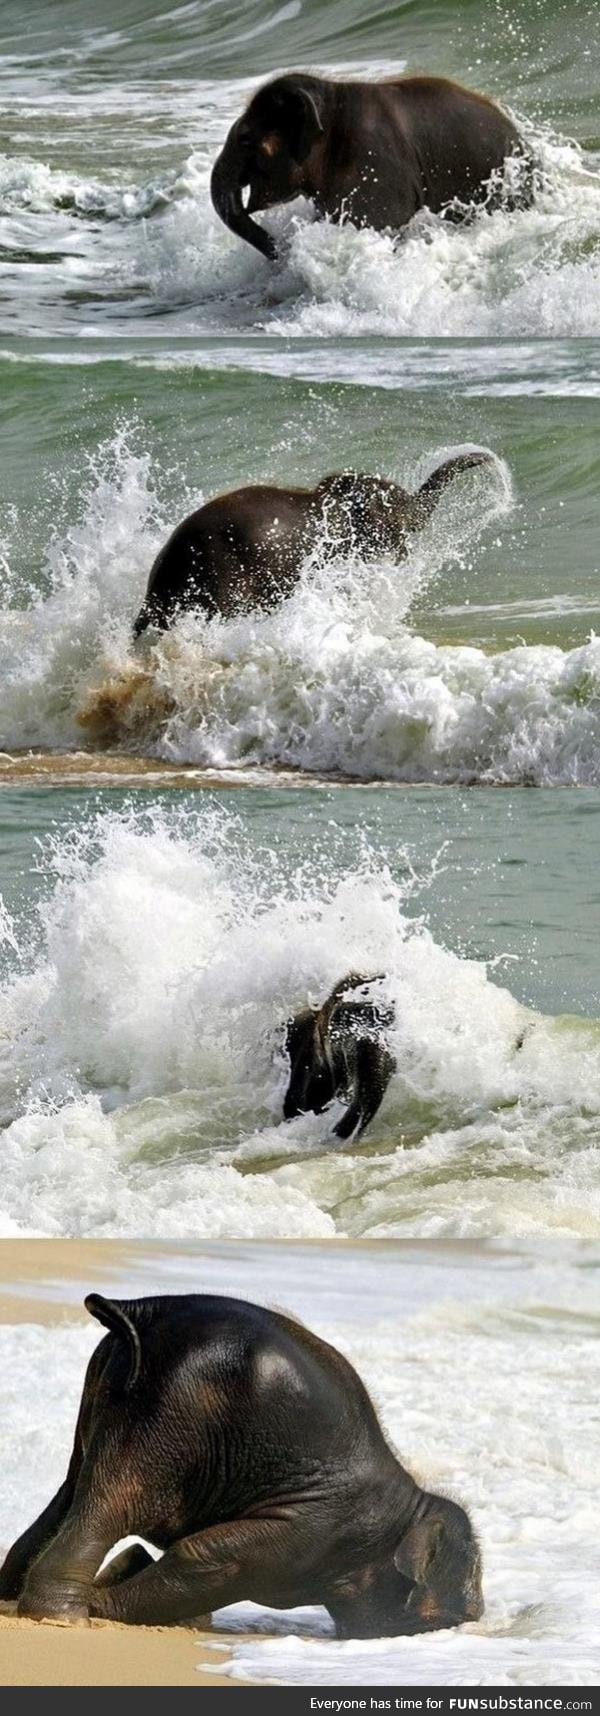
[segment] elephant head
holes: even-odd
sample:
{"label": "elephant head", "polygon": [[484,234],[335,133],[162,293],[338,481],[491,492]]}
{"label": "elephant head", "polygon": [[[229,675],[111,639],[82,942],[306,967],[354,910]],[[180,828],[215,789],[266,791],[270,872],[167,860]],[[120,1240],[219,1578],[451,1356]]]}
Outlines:
{"label": "elephant head", "polygon": [[436,1630],[479,1619],[483,1612],[480,1553],[476,1537],[467,1512],[458,1504],[440,1495],[426,1495],[424,1510],[406,1531],[394,1553],[394,1567],[411,1584],[404,1611],[405,1632]]}
{"label": "elephant head", "polygon": [[278,255],[274,239],[250,216],[256,212],[291,200],[305,190],[305,170],[308,159],[323,133],[326,86],[320,79],[302,75],[289,75],[277,79],[259,90],[240,119],[234,123],[213,169],[211,180],[211,196],[216,211],[229,228],[272,260]]}
{"label": "elephant head", "polygon": [[[359,1084],[355,1094],[357,1099],[336,1129],[338,1136],[347,1137],[362,1117],[363,1127],[378,1108],[395,1064],[383,1045],[369,1044],[374,1052],[354,1082],[348,1065],[347,1052],[351,1038],[359,1051],[361,1035],[373,1030],[373,1004],[364,1002],[347,1006],[345,1023],[340,1022],[340,1005],[348,991],[355,991],[381,979],[382,973],[367,976],[351,972],[338,982],[320,1008],[308,1006],[288,1021],[284,1045],[290,1060],[290,1075],[283,1106],[284,1119],[291,1119],[302,1113],[311,1112],[321,1114],[340,1092],[353,1082]],[[382,1025],[392,1023],[394,1012],[378,1012],[376,1022]]]}
{"label": "elephant head", "polygon": [[413,525],[414,499],[391,481],[380,476],[350,472],[340,472],[327,477],[318,484],[315,494],[318,507],[340,547],[348,551],[356,548],[374,553],[396,555],[406,553],[406,537]]}
{"label": "elephant head", "polygon": [[302,1113],[310,1112],[321,1114],[336,1095],[336,1077],[326,1030],[322,1029],[322,1010],[310,1007],[303,1010],[288,1023],[284,1044],[290,1059],[290,1075],[283,1106],[284,1119],[291,1119]]}
{"label": "elephant head", "polygon": [[421,1492],[417,1515],[403,1533],[394,1551],[375,1563],[368,1564],[353,1581],[341,1581],[330,1606],[339,1637],[400,1636],[445,1629],[478,1620],[483,1612],[480,1552],[467,1512],[459,1505],[439,1495]]}

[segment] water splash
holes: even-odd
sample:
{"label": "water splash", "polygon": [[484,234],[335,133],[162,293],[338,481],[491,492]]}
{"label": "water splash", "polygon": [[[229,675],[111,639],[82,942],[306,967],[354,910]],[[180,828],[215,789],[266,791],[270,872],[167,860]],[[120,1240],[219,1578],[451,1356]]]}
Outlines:
{"label": "water splash", "polygon": [[[250,840],[242,819],[225,808],[185,806],[106,813],[44,845],[39,859],[56,879],[35,913],[15,926],[17,951],[0,991],[0,1111],[4,1123],[1,1216],[13,1231],[182,1234],[457,1234],[600,1231],[600,1029],[594,1021],[546,1017],[524,1008],[481,962],[460,958],[437,943],[409,903],[420,877],[408,852],[400,882],[391,874],[385,855],[360,837],[350,860],[332,827],[316,837],[310,857],[295,867]],[[287,1069],[283,1048],[283,1024],[297,1006],[319,999],[350,969],[387,972],[381,993],[396,1011],[391,1040],[398,1070],[363,1144],[342,1149],[331,1133],[337,1113],[281,1120]]]}

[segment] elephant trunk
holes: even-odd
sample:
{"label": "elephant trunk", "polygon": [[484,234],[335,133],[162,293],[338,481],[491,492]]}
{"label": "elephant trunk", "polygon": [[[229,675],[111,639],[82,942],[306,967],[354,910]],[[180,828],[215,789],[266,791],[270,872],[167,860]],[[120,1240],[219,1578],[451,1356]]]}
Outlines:
{"label": "elephant trunk", "polygon": [[420,488],[415,498],[424,517],[428,517],[435,508],[442,493],[456,475],[484,464],[494,464],[494,455],[486,450],[475,450],[470,452],[453,456],[436,467]]}
{"label": "elephant trunk", "polygon": [[238,236],[249,243],[271,261],[277,257],[276,245],[270,234],[249,216],[243,203],[242,194],[244,188],[250,181],[247,159],[235,136],[235,126],[215,164],[211,177],[211,196],[214,208],[225,225]]}

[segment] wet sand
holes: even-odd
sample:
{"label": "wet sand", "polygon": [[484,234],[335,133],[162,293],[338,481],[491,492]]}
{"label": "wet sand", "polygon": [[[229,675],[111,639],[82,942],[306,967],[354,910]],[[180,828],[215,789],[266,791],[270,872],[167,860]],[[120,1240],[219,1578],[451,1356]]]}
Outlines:
{"label": "wet sand", "polygon": [[[65,1321],[88,1321],[88,1316],[83,1305],[83,1293],[89,1290],[86,1284],[107,1285],[112,1270],[126,1268],[135,1246],[116,1241],[70,1239],[66,1240],[24,1238],[0,1240],[0,1322],[31,1322],[45,1325]],[[82,1282],[81,1302],[66,1297],[62,1283],[67,1282]]]}
{"label": "wet sand", "polygon": [[[181,1254],[182,1250],[201,1257],[210,1256],[211,1245],[200,1240],[192,1249],[178,1241],[164,1242],[139,1240],[19,1237],[0,1239],[0,1322],[31,1322],[46,1325],[64,1321],[89,1321],[82,1298],[94,1286],[111,1289],[111,1275],[132,1272],[132,1292],[136,1292],[135,1271],[155,1257],[160,1260]],[[298,1241],[272,1240],[260,1242],[265,1251],[280,1252],[283,1262],[291,1244],[299,1250],[326,1249],[377,1251],[384,1258],[386,1244],[395,1251],[398,1242],[367,1238],[359,1241],[345,1236],[333,1236],[328,1240],[304,1238]],[[457,1257],[489,1255],[490,1246],[478,1240],[446,1240],[437,1242],[437,1256]],[[428,1242],[413,1238],[402,1240],[403,1250],[417,1261],[422,1258]],[[81,1296],[79,1300],[63,1290],[66,1282],[81,1284]],[[506,1259],[515,1249],[504,1240],[499,1248]],[[163,1276],[157,1290],[164,1290]]]}
{"label": "wet sand", "polygon": [[[367,792],[385,788],[403,791],[412,789],[413,784],[376,779],[368,780],[348,775],[311,774],[303,770],[273,766],[234,767],[222,770],[190,764],[172,763],[159,759],[120,752],[79,750],[65,753],[31,751],[23,752],[0,752],[0,787],[127,787],[207,789],[222,790],[252,786],[283,788],[287,790],[314,787],[360,788]],[[420,790],[435,783],[417,783]]]}
{"label": "wet sand", "polygon": [[[72,1625],[23,1619],[5,1611],[0,1614],[0,1686],[182,1686],[241,1686],[248,1684],[219,1674],[219,1667],[229,1653],[227,1648],[213,1649],[215,1642],[196,1629],[131,1627],[96,1620],[87,1625]],[[211,1668],[198,1666],[211,1662]]]}
{"label": "wet sand", "polygon": [[[86,1239],[75,1238],[59,1239],[21,1237],[0,1240],[0,1322],[51,1325],[61,1322],[90,1322],[84,1306],[84,1296],[94,1287],[110,1292],[116,1270],[121,1276],[131,1270],[133,1292],[135,1269],[150,1256],[161,1257],[178,1248],[154,1242]],[[80,1296],[66,1291],[66,1283],[80,1286]]]}
{"label": "wet sand", "polygon": [[[145,757],[111,752],[95,752],[78,751],[64,754],[47,752],[0,753],[0,786],[65,787],[107,786],[120,787],[142,786],[149,787],[199,787],[224,788],[254,783],[260,776],[260,771],[239,769],[226,772],[202,768],[192,765],[180,765]],[[305,784],[293,777],[281,784]]]}

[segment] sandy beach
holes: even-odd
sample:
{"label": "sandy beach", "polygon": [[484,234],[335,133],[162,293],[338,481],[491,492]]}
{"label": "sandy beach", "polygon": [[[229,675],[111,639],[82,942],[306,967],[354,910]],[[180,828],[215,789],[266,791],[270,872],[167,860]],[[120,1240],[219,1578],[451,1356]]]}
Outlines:
{"label": "sandy beach", "polygon": [[[214,1643],[191,1628],[134,1628],[95,1620],[88,1626],[64,1626],[50,1622],[37,1623],[3,1612],[0,1616],[0,1683],[4,1686],[44,1686],[87,1685],[118,1686],[244,1685],[218,1673],[218,1667],[226,1653],[214,1650]],[[197,1666],[210,1654],[216,1664],[214,1674]]]}
{"label": "sandy beach", "polygon": [[[15,1616],[13,1605],[0,1605],[0,1684],[5,1686],[34,1685],[109,1685],[202,1685],[242,1686],[261,1682],[243,1681],[218,1673],[220,1665],[231,1658],[231,1636],[184,1627],[133,1628],[94,1619],[89,1626],[64,1626],[54,1622],[36,1622]],[[93,1285],[109,1289],[111,1276],[124,1274],[150,1255],[167,1257],[174,1247],[125,1241],[30,1239],[4,1240],[0,1245],[0,1324],[56,1326],[89,1323],[82,1295]],[[81,1300],[66,1298],[65,1284],[82,1283]],[[408,1242],[408,1251],[423,1252],[418,1242]],[[276,1242],[267,1249],[277,1254],[281,1246]],[[346,1252],[349,1243],[338,1240],[339,1249]],[[368,1243],[362,1248],[372,1250],[377,1242]],[[7,1545],[0,1545],[1,1558]]]}
{"label": "sandy beach", "polygon": [[111,1268],[126,1266],[129,1253],[135,1249],[117,1241],[84,1241],[76,1239],[66,1241],[20,1238],[16,1240],[3,1240],[0,1246],[0,1323],[32,1323],[52,1326],[61,1322],[88,1321],[82,1300],[69,1302],[65,1299],[62,1283],[76,1281],[92,1281],[99,1285],[110,1276]]}

